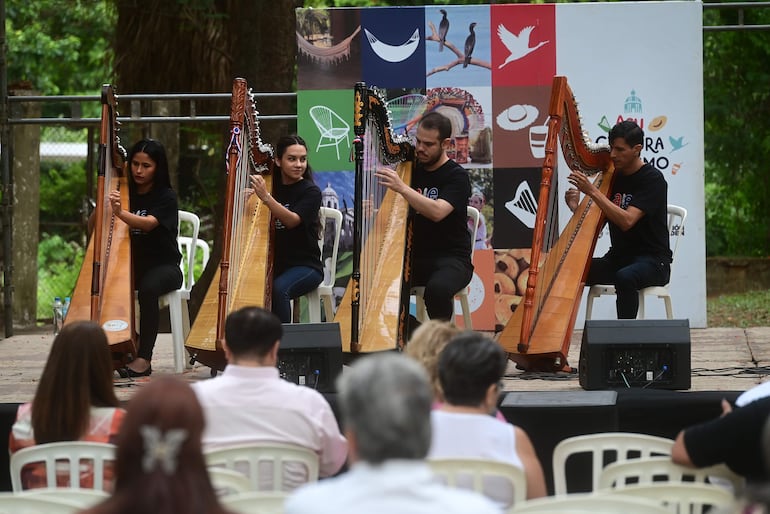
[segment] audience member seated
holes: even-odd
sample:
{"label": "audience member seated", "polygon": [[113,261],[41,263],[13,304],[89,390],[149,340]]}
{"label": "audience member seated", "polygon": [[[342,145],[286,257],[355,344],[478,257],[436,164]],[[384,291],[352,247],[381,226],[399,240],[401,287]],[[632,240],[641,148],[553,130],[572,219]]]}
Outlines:
{"label": "audience member seated", "polygon": [[430,415],[432,396],[427,375],[420,365],[407,357],[394,353],[364,356],[343,373],[338,380],[339,399],[349,448],[350,470],[340,476],[304,486],[290,496],[285,506],[285,514],[332,514],[365,513],[369,514],[500,513],[495,505],[485,498],[470,491],[448,488],[438,482],[425,461],[430,444]]}
{"label": "audience member seated", "polygon": [[428,374],[432,388],[435,403],[434,408],[438,407],[444,400],[443,392],[438,377],[438,357],[450,339],[462,331],[450,322],[438,320],[427,320],[415,329],[406,347],[406,353],[422,364]]}
{"label": "audience member seated", "polygon": [[201,438],[204,426],[204,417],[195,395],[188,384],[174,377],[163,377],[154,380],[140,390],[129,403],[127,413],[117,441],[115,490],[110,498],[81,514],[185,513],[222,514],[228,513],[219,503],[208,474],[202,453]]}
{"label": "audience member seated", "polygon": [[672,460],[676,463],[690,467],[699,468],[724,463],[735,473],[746,478],[748,483],[761,483],[767,481],[768,473],[763,458],[762,434],[764,425],[770,414],[770,398],[763,398],[751,402],[742,407],[732,410],[723,399],[723,414],[718,418],[690,427],[679,432],[672,449]]}
{"label": "audience member seated", "polygon": [[[121,409],[113,387],[113,363],[106,334],[98,324],[88,321],[79,321],[65,325],[53,342],[32,403],[23,404],[18,408],[17,417],[9,436],[9,449],[11,454],[21,449],[39,444],[68,441],[82,441],[114,443],[125,412]],[[68,473],[57,477],[57,484],[47,484],[44,465],[32,464],[25,467],[22,472],[22,485],[24,489],[44,487],[69,487]],[[93,471],[84,470],[80,479],[81,486],[85,488],[93,487]],[[112,467],[105,468],[105,489],[112,490]]]}
{"label": "audience member seated", "polygon": [[[270,442],[296,445],[312,449],[319,455],[319,475],[323,477],[335,474],[344,465],[347,454],[347,442],[340,432],[338,424],[331,408],[323,396],[317,390],[294,384],[280,378],[277,365],[282,326],[278,317],[266,310],[255,307],[245,307],[229,314],[226,321],[224,349],[228,364],[219,377],[194,383],[193,387],[203,408],[207,422],[203,440],[205,447],[218,447],[255,442]],[[306,481],[301,477],[286,476],[297,485]]]}
{"label": "audience member seated", "polygon": [[[434,396],[433,408],[438,409],[444,401],[444,396],[438,376],[438,362],[440,354],[451,338],[463,332],[450,322],[438,320],[428,320],[420,325],[413,333],[406,347],[406,353],[421,363],[428,373]],[[497,409],[495,415],[497,419],[506,422],[505,416]]]}
{"label": "audience member seated", "polygon": [[527,499],[546,496],[546,489],[543,471],[530,439],[523,429],[494,419],[503,376],[507,365],[507,356],[501,346],[482,334],[468,331],[453,338],[444,349],[439,358],[439,380],[444,393],[445,403],[432,413],[432,444],[428,458],[481,458],[510,463],[524,470],[527,480]]}

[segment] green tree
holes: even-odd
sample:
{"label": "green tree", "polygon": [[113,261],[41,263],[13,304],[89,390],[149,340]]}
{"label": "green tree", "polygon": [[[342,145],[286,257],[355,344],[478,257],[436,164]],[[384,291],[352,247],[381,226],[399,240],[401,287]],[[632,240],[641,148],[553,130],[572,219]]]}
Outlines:
{"label": "green tree", "polygon": [[[770,253],[770,179],[767,172],[767,161],[770,150],[770,70],[767,65],[770,60],[770,44],[767,31],[738,31],[706,32],[704,38],[704,77],[706,181],[706,242],[708,255],[765,256]],[[735,25],[739,23],[739,10],[716,9],[704,11],[704,25]],[[770,9],[743,9],[743,24],[770,24]]]}
{"label": "green tree", "polygon": [[38,0],[31,2],[24,0],[6,0],[6,33],[8,48],[8,81],[11,86],[37,90],[46,95],[96,93],[102,83],[110,81],[112,64],[110,45],[115,25],[115,10],[112,3],[106,0]]}

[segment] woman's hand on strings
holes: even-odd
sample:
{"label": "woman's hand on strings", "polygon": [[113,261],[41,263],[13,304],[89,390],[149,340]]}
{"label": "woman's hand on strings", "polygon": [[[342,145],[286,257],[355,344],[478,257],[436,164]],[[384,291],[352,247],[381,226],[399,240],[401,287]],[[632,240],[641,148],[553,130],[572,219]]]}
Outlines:
{"label": "woman's hand on strings", "polygon": [[114,215],[119,216],[122,211],[121,198],[120,191],[114,190],[109,193],[109,201]]}
{"label": "woman's hand on strings", "polygon": [[409,188],[394,169],[386,167],[380,167],[375,173],[375,175],[381,184],[397,193],[402,193],[405,189]]}
{"label": "woman's hand on strings", "polygon": [[256,194],[260,200],[264,202],[268,200],[271,194],[267,191],[267,187],[264,179],[260,174],[249,175],[249,181],[254,194]]}

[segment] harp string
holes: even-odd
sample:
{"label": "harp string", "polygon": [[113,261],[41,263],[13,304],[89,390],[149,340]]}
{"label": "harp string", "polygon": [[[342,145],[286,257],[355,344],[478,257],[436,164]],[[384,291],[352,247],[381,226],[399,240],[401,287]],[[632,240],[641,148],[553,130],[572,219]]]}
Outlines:
{"label": "harp string", "polygon": [[233,199],[233,221],[231,227],[230,241],[231,241],[229,260],[230,264],[229,275],[232,279],[228,281],[228,311],[232,310],[236,297],[234,293],[239,285],[239,278],[244,265],[248,265],[244,261],[245,256],[244,248],[247,243],[244,236],[243,229],[244,225],[243,221],[246,214],[247,189],[249,185],[248,181],[249,173],[249,162],[247,157],[248,147],[247,125],[244,118],[242,129],[237,135],[237,143],[238,157],[236,169],[235,188]]}

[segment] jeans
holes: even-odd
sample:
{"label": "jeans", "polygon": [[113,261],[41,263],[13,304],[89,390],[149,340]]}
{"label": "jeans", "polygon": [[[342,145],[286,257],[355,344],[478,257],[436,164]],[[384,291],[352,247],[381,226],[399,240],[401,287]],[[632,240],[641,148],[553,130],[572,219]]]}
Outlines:
{"label": "jeans", "polygon": [[414,258],[413,263],[411,287],[425,286],[424,300],[429,319],[451,321],[454,311],[454,295],[469,283],[473,275],[473,265],[468,261],[451,256],[432,258]]}
{"label": "jeans", "polygon": [[178,265],[167,264],[150,268],[139,278],[137,286],[140,315],[139,342],[138,357],[151,361],[158,332],[159,312],[158,298],[163,295],[182,286],[182,272]]}
{"label": "jeans", "polygon": [[613,284],[616,291],[616,307],[618,319],[636,319],[639,303],[638,291],[646,287],[666,285],[670,279],[670,263],[662,261],[658,258],[647,255],[617,258],[608,254],[603,257],[592,259],[586,285],[605,284]]}
{"label": "jeans", "polygon": [[319,284],[323,281],[323,273],[316,269],[304,266],[295,266],[287,269],[273,280],[272,297],[272,312],[278,316],[283,324],[292,322],[291,315],[291,300],[299,297],[317,288]]}

